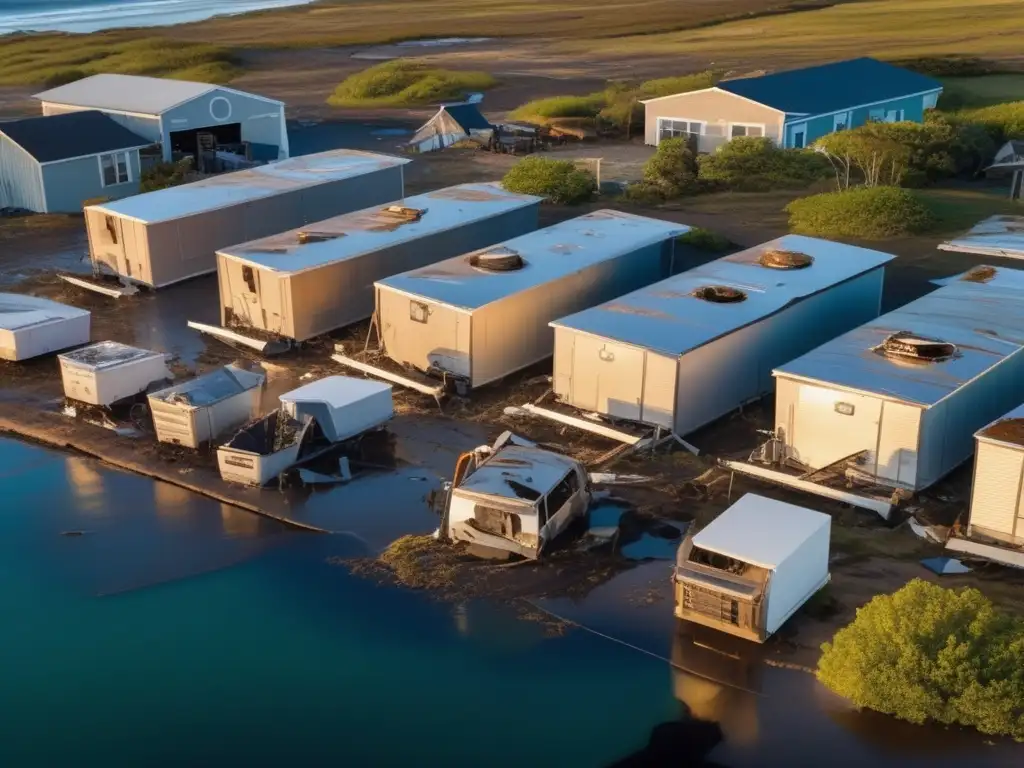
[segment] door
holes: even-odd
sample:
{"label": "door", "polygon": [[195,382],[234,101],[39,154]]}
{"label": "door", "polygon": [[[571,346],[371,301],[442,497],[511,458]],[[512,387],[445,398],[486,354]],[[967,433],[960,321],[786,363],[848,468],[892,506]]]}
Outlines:
{"label": "door", "polygon": [[573,346],[572,403],[576,407],[593,410],[617,418],[640,421],[644,371],[644,352],[637,348],[594,337],[577,334]]}
{"label": "door", "polygon": [[676,378],[678,370],[678,362],[676,358],[667,357],[646,350],[644,358],[643,396],[641,419],[644,423],[662,426],[672,430],[676,403]]}
{"label": "door", "polygon": [[800,124],[792,125],[789,129],[789,145],[793,148],[804,148],[806,144],[806,138],[807,126],[805,122]]}
{"label": "door", "polygon": [[567,527],[573,516],[574,503],[580,488],[580,480],[574,468],[549,492],[543,501],[547,516],[540,532],[541,545],[549,543]]}
{"label": "door", "polygon": [[903,403],[887,402],[883,404],[877,455],[875,459],[875,474],[879,478],[901,486],[914,488],[916,484],[916,475],[918,460],[918,441],[920,433],[920,409]]}
{"label": "door", "polygon": [[790,443],[795,449],[791,454],[792,458],[811,468],[820,469],[862,451],[869,451],[872,459],[877,448],[882,401],[856,394],[801,384],[795,409],[793,432]]}
{"label": "door", "polygon": [[[1014,535],[1017,522],[1021,490],[1021,476],[1024,471],[1024,454],[1017,449],[1004,447],[982,442],[978,443],[970,513],[970,526],[982,528],[986,532],[1006,537]],[[1017,528],[1017,535],[1024,535],[1024,529]]]}

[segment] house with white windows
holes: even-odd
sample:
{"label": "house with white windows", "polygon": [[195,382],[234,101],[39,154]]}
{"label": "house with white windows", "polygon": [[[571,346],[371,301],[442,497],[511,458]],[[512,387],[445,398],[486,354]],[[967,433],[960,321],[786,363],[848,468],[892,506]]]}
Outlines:
{"label": "house with white windows", "polygon": [[753,77],[725,80],[710,88],[645,100],[645,141],[655,147],[663,138],[686,137],[697,152],[711,152],[732,138],[746,136],[767,137],[781,147],[804,148],[822,136],[871,121],[897,122],[906,121],[922,122],[926,111],[936,106],[943,87],[937,80],[888,63],[865,57],[818,66]]}

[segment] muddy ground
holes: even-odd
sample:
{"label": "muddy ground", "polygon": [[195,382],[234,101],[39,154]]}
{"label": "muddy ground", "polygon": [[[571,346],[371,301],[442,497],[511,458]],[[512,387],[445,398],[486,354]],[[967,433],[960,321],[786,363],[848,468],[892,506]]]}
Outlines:
{"label": "muddy ground", "polygon": [[[489,441],[506,428],[594,463],[616,446],[611,441],[547,422],[506,415],[505,407],[539,399],[548,391],[549,364],[541,364],[463,398],[449,398],[440,409],[432,398],[396,388],[396,417],[387,470],[351,485],[347,496],[307,491],[295,498],[266,489],[237,495],[237,504],[265,506],[333,531],[345,503],[374,504],[377,492],[390,494],[388,471],[403,472],[404,494],[388,500],[380,532],[366,551],[369,556],[402,534],[428,535],[438,522],[425,504],[426,487],[416,486],[417,474],[429,475],[432,488],[451,472],[458,453]],[[80,217],[38,217],[24,221],[0,220],[0,284],[7,290],[49,297],[91,310],[94,340],[112,339],[170,353],[174,374],[183,378],[254,354],[205,338],[187,328],[187,319],[218,323],[216,277],[202,277],[159,292],[112,300],[65,284],[54,276],[57,270],[87,270]],[[918,539],[905,524],[890,528],[873,514],[736,477],[731,483],[731,499],[752,491],[820,509],[834,517],[832,579],[826,608],[794,620],[773,647],[796,664],[813,665],[818,646],[874,595],[895,590],[915,576],[950,586],[974,585],[1005,607],[1024,614],[1024,575],[993,567],[981,567],[966,576],[936,577],[919,564],[919,558],[943,554],[941,548]],[[373,577],[395,578],[451,598],[486,596],[519,601],[568,596],[577,600],[639,567],[616,550],[580,553],[571,544],[545,562],[503,566],[481,564],[421,539],[402,569],[369,558],[354,566]],[[705,525],[730,504],[730,476],[714,467],[713,457],[745,458],[760,439],[756,431],[770,426],[770,397],[687,438],[703,452],[696,457],[678,448],[614,459],[601,469],[650,477],[643,485],[608,488],[645,517]],[[203,483],[221,487],[210,458],[156,446],[148,435],[139,439],[119,438],[97,427],[71,424],[53,413],[62,393],[56,360],[51,357],[16,365],[0,362],[0,416],[34,423],[63,436],[57,444],[116,442],[111,454],[128,452],[138,464],[161,467],[171,482],[176,472],[203,493]],[[784,206],[797,193],[785,193],[708,195],[657,208],[629,206],[628,210],[716,230],[743,247],[786,233]],[[870,244],[899,256],[887,270],[884,306],[889,309],[929,291],[931,279],[959,273],[981,262],[978,258],[934,250],[939,237],[918,237]],[[336,343],[357,354],[363,349],[368,325],[360,324],[311,342],[302,349],[270,361],[269,411],[277,394],[314,377],[345,372],[329,359]],[[410,194],[459,182],[499,178],[513,159],[468,150],[439,153],[414,160],[406,176]],[[912,502],[929,521],[948,527],[967,509],[970,471],[966,466]],[[637,592],[636,602],[658,611],[671,611],[667,561],[664,572]],[[598,155],[614,156],[625,176],[639,168],[647,150],[634,144],[595,144]],[[622,207],[608,199],[575,208],[543,207],[542,226],[600,207]]]}

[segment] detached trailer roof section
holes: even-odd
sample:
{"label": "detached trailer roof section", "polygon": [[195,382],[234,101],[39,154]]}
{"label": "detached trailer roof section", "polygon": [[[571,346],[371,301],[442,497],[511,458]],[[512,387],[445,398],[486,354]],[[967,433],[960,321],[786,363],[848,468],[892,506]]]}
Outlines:
{"label": "detached trailer roof section", "polygon": [[1024,259],[1024,216],[996,215],[983,220],[962,236],[940,244],[937,248],[948,251],[1016,259]]}
{"label": "detached trailer roof section", "polygon": [[131,197],[115,202],[85,207],[85,213],[91,257],[96,266],[149,287],[160,287],[216,270],[216,250],[376,203],[383,203],[403,196],[403,169],[406,159],[352,150],[336,150],[287,160]]}
{"label": "detached trailer roof section", "polygon": [[385,349],[390,358],[423,371],[438,370],[467,380],[475,388],[552,356],[553,335],[548,322],[663,278],[672,273],[674,238],[690,230],[684,225],[603,209],[487,248],[389,278],[377,283],[377,310]]}
{"label": "detached trailer roof section", "polygon": [[1019,403],[1024,364],[1024,272],[1000,268],[999,278],[987,283],[958,280],[835,339],[777,369],[776,432],[784,437],[788,457],[814,469],[831,466],[857,455],[857,469],[880,483],[917,490],[928,487],[972,455],[974,432]]}
{"label": "detached trailer roof section", "polygon": [[495,183],[477,183],[449,187],[405,199],[391,206],[375,207],[321,221],[302,230],[298,229],[221,250],[217,255],[223,326],[252,328],[300,342],[372,316],[374,305],[374,282],[397,273],[422,266],[536,229],[540,198],[508,192]]}
{"label": "detached trailer roof section", "polygon": [[665,427],[683,436],[772,391],[771,368],[879,314],[885,264],[894,258],[890,254],[792,234],[706,264],[601,305],[555,321],[554,394],[565,403],[612,417]]}
{"label": "detached trailer roof section", "polygon": [[90,312],[47,299],[19,294],[0,294],[0,360],[21,361],[56,351],[87,343],[90,335]]}
{"label": "detached trailer roof section", "polygon": [[977,432],[975,438],[977,447],[967,536],[980,540],[1024,548],[1024,405],[1020,405]]}

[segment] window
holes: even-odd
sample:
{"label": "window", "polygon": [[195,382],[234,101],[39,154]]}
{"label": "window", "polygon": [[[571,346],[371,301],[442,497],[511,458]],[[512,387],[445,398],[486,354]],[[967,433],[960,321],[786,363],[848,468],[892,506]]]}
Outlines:
{"label": "window", "polygon": [[930,94],[926,94],[923,98],[923,108],[926,110],[936,108],[938,99],[938,93],[932,93]]}
{"label": "window", "polygon": [[129,157],[129,152],[118,152],[98,156],[100,168],[101,182],[103,187],[127,183],[131,180]]}
{"label": "window", "polygon": [[847,112],[834,115],[834,120],[833,131],[840,131],[845,130],[850,127],[850,113]]}
{"label": "window", "polygon": [[105,228],[110,237],[110,242],[115,245],[118,244],[118,238],[116,222],[113,216],[105,216]]}
{"label": "window", "polygon": [[790,137],[790,146],[794,148],[804,148],[806,140],[806,124],[800,124],[791,127],[789,135]]}
{"label": "window", "polygon": [[764,136],[764,125],[735,124],[730,124],[730,138],[743,137],[760,137]]}
{"label": "window", "polygon": [[242,266],[242,277],[250,292],[254,294],[257,293],[253,268],[249,266]]}
{"label": "window", "polygon": [[547,512],[545,521],[555,516],[562,507],[570,500],[573,495],[579,488],[578,479],[574,470],[551,491],[547,498]]}
{"label": "window", "polygon": [[885,122],[892,123],[904,121],[904,110],[900,109],[894,110],[887,110],[885,114]]}
{"label": "window", "polygon": [[659,118],[658,122],[659,132],[659,142],[664,139],[669,138],[686,138],[690,136],[698,136],[702,134],[702,122],[683,119],[679,120],[671,119]]}
{"label": "window", "polygon": [[868,121],[880,122],[884,122],[886,112],[884,108],[873,108],[869,110],[868,117]]}
{"label": "window", "polygon": [[410,319],[415,322],[422,323],[428,323],[429,309],[426,303],[414,301],[410,301]]}

